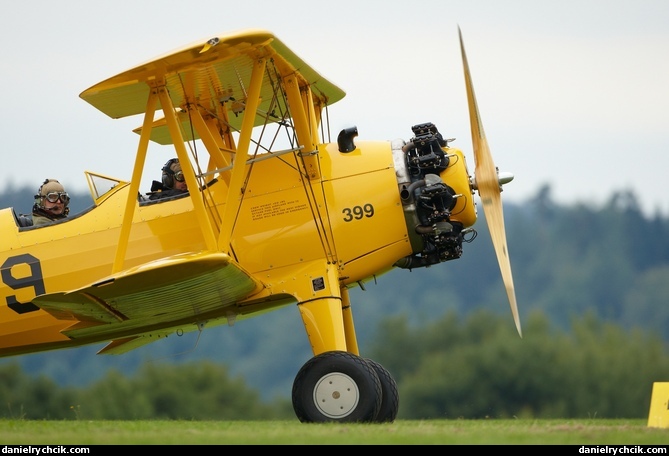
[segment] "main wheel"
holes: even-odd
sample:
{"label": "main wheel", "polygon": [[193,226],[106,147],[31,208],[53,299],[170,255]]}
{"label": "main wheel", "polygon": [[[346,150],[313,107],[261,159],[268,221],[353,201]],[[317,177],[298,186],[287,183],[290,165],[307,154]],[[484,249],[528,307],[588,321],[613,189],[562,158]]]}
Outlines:
{"label": "main wheel", "polygon": [[377,362],[371,359],[365,359],[375,370],[380,381],[382,390],[382,397],[381,406],[378,414],[374,421],[380,423],[389,423],[394,421],[397,415],[399,408],[399,394],[396,382],[387,369]]}
{"label": "main wheel", "polygon": [[296,416],[302,422],[375,422],[382,402],[382,386],[376,371],[369,362],[351,353],[340,351],[332,351],[320,354],[312,358],[302,366],[293,383],[292,400]]}

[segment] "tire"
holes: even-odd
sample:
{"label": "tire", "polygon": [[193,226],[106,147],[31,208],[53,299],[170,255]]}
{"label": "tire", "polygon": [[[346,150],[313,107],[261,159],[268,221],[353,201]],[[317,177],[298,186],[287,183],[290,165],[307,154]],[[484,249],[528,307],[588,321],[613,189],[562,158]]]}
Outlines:
{"label": "tire", "polygon": [[298,419],[303,423],[320,422],[374,422],[378,414],[382,401],[382,386],[376,371],[371,364],[360,357],[350,353],[341,351],[332,351],[317,355],[304,364],[296,376],[293,384],[292,395],[293,408]]}
{"label": "tire", "polygon": [[381,384],[382,392],[382,397],[381,406],[378,414],[374,421],[378,423],[392,423],[396,419],[399,408],[399,394],[396,382],[387,369],[377,362],[371,359],[365,359],[366,362],[371,365],[376,372]]}

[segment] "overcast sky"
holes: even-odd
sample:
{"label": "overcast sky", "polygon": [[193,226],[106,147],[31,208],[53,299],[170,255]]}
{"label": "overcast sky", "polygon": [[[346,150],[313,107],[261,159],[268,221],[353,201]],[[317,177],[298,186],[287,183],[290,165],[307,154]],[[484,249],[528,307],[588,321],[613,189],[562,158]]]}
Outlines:
{"label": "overcast sky", "polygon": [[[614,192],[632,190],[647,213],[669,214],[669,192],[665,191],[669,159],[669,0],[487,0],[339,0],[330,2],[295,0],[194,0],[189,2],[170,0],[36,0],[12,3],[4,0],[0,26],[3,91],[0,124],[2,129],[1,182],[38,187],[45,178],[58,178],[72,191],[86,190],[85,169],[129,180],[139,137],[130,131],[141,124],[141,118],[112,120],[79,98],[81,92],[94,84],[152,58],[195,41],[246,28],[262,28],[272,32],[315,69],[348,93],[345,98],[330,108],[330,123],[335,136],[341,128],[356,125],[361,139],[411,139],[413,124],[432,122],[466,154],[473,172],[473,161],[457,29],[462,30],[483,123],[496,166],[515,175],[515,180],[504,188],[503,198],[520,202],[535,195],[542,185],[549,184],[555,201],[603,204]],[[174,155],[172,148],[159,147],[150,151],[145,192],[165,161]]]}

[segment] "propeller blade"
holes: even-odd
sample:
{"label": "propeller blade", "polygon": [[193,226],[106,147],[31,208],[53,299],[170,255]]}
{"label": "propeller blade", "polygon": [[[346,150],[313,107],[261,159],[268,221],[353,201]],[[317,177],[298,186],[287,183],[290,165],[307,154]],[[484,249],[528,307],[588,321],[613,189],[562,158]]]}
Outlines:
{"label": "propeller blade", "polygon": [[505,233],[503,210],[501,199],[501,187],[497,169],[492,158],[482,124],[476,100],[461,32],[458,28],[467,94],[472,140],[475,163],[475,181],[482,203],[484,212],[498,261],[504,284],[518,334],[522,337],[522,332],[519,317]]}

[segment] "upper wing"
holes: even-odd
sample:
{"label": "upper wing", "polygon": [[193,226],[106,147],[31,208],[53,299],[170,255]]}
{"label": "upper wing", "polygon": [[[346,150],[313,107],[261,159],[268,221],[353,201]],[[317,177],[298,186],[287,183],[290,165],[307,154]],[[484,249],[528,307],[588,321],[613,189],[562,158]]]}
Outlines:
{"label": "upper wing", "polygon": [[203,322],[210,318],[218,318],[225,315],[235,303],[260,291],[262,284],[238,266],[224,253],[205,252],[201,253],[178,255],[148,263],[122,272],[80,289],[68,292],[51,293],[36,297],[32,302],[55,317],[61,319],[73,319],[79,321],[63,333],[70,338],[81,338],[118,339],[174,327],[183,324]]}
{"label": "upper wing", "polygon": [[[271,58],[274,64],[281,68],[283,74],[296,73],[306,85],[311,86],[311,94],[316,105],[325,106],[335,103],[345,96],[345,92],[321,76],[288,48],[271,33],[263,30],[249,30],[200,41],[119,74],[91,87],[80,94],[81,98],[112,118],[119,118],[144,113],[151,86],[163,78],[173,103],[177,107],[189,102],[195,102],[215,112],[224,102],[232,114],[228,119],[234,129],[240,129],[243,116],[236,116],[238,110],[243,109],[254,63],[259,57]],[[267,123],[267,118],[276,115],[275,121],[283,120],[281,116],[272,112],[273,97],[276,81],[265,77],[260,95],[261,99],[254,125]],[[152,136],[153,140],[164,144],[169,143],[169,137],[159,138]],[[192,94],[188,101],[186,93]]]}

